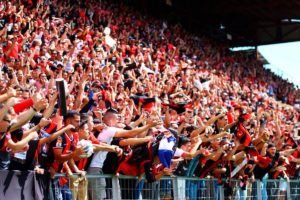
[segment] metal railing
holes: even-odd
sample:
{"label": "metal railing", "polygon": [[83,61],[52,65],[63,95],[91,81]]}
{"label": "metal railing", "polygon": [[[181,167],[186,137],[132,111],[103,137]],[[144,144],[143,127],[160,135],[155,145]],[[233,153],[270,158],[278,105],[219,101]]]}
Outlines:
{"label": "metal railing", "polygon": [[164,177],[159,181],[149,183],[143,178],[119,175],[121,176],[105,175],[86,175],[86,177],[81,177],[77,175],[68,178],[62,175],[57,175],[50,185],[50,200],[89,199],[95,200],[100,199],[124,200],[128,199],[133,200],[145,199],[158,200],[202,200],[206,199],[221,200],[225,199],[236,200],[295,200],[300,199],[300,180],[293,180],[287,181],[283,179],[273,180],[268,179],[260,181],[249,182],[246,187],[241,187],[240,181],[231,179],[230,183],[221,184],[215,179],[203,179],[187,177]]}

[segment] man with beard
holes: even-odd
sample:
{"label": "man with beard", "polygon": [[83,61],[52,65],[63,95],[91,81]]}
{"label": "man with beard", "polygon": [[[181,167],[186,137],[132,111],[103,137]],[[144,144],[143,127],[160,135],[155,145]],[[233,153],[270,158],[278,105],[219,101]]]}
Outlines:
{"label": "man with beard", "polygon": [[[69,175],[73,175],[71,169],[77,168],[74,163],[74,158],[81,157],[79,156],[85,153],[83,147],[78,147],[77,145],[79,137],[78,136],[77,129],[80,123],[80,115],[77,111],[69,110],[65,116],[63,121],[65,126],[72,125],[76,128],[70,129],[66,131],[54,141],[51,144],[53,156],[55,160],[53,162],[50,171],[51,175],[56,172],[65,172]],[[72,199],[70,191],[68,187],[68,181],[64,178],[60,178],[59,184],[57,178],[53,183],[53,188],[60,189],[66,199]],[[55,194],[58,199],[61,194]],[[84,174],[84,172],[81,173]]]}

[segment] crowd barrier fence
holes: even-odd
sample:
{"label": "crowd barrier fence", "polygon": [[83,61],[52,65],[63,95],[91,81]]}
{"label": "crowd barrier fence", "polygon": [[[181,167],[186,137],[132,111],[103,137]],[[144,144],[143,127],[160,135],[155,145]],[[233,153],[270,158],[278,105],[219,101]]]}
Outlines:
{"label": "crowd barrier fence", "polygon": [[[278,179],[274,180],[270,179],[256,180],[253,182],[249,181],[246,188],[241,186],[241,182],[238,180],[223,181],[223,184],[219,184],[217,179],[201,179],[197,178],[176,176],[174,177],[164,177],[157,181],[149,184],[142,176],[141,178],[121,175],[117,176],[113,175],[86,175],[86,179],[76,175],[70,177],[66,177],[60,173],[51,181],[50,188],[50,200],[68,199],[68,195],[74,194],[74,189],[78,199],[83,198],[78,195],[85,186],[87,189],[87,194],[90,198],[95,199],[97,195],[102,197],[100,198],[116,200],[134,199],[138,200],[142,199],[167,200],[171,199],[178,200],[205,200],[203,199],[224,200],[228,199],[233,200],[295,200],[300,199],[300,180],[291,180],[287,181],[283,179]],[[69,182],[66,187],[64,186],[56,188],[54,184],[61,182],[61,179],[69,179]],[[79,182],[74,188],[74,180]]]}

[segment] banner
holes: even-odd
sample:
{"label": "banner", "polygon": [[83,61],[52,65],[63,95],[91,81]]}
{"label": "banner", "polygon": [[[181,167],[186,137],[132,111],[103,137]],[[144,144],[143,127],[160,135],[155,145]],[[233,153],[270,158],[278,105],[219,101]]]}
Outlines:
{"label": "banner", "polygon": [[56,87],[58,91],[58,101],[59,105],[60,113],[61,116],[65,116],[67,113],[66,96],[67,92],[68,94],[67,87],[67,86],[64,79],[56,79]]}
{"label": "banner", "polygon": [[0,170],[0,199],[3,200],[49,200],[49,175],[40,175],[36,174],[32,171],[16,171]]}

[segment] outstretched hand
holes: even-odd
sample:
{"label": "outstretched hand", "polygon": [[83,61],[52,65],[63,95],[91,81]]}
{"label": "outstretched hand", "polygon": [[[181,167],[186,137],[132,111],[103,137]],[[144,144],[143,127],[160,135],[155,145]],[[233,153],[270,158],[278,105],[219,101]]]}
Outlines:
{"label": "outstretched hand", "polygon": [[147,121],[147,125],[151,126],[149,127],[153,127],[157,126],[162,125],[162,121],[159,119],[151,119]]}

